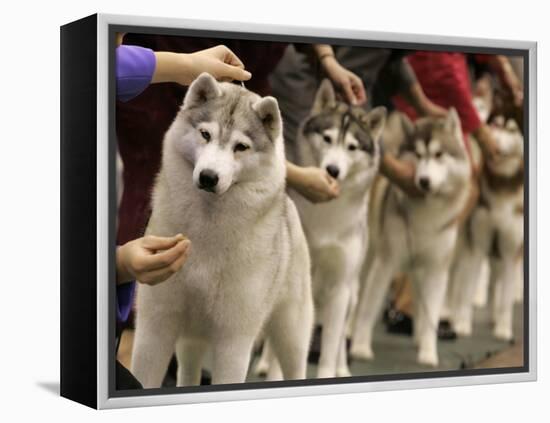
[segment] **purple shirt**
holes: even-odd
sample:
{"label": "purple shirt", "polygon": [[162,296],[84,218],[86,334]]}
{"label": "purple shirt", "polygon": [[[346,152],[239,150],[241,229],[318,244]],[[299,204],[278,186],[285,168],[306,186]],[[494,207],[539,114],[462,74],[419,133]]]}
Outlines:
{"label": "purple shirt", "polygon": [[[156,58],[152,50],[137,46],[130,46],[122,45],[116,48],[116,81],[117,99],[124,102],[130,100],[138,95],[146,89],[152,80],[156,65]],[[135,282],[122,284],[117,286],[117,320],[123,322],[127,320],[131,310],[135,289]]]}
{"label": "purple shirt", "polygon": [[151,82],[156,66],[156,57],[151,49],[136,46],[122,45],[116,48],[116,81],[117,99],[125,102],[130,100],[138,95],[146,89]]}
{"label": "purple shirt", "polygon": [[131,282],[123,284],[117,285],[117,321],[124,322],[128,319],[132,306],[135,289],[135,282]]}

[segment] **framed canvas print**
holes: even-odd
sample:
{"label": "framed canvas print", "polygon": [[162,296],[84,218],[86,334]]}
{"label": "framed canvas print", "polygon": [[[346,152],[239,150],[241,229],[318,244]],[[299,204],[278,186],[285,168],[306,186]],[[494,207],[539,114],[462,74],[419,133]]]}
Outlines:
{"label": "framed canvas print", "polygon": [[96,14],[61,27],[61,395],[94,408],[106,408],[522,381],[536,379],[536,195],[536,42],[477,39]]}

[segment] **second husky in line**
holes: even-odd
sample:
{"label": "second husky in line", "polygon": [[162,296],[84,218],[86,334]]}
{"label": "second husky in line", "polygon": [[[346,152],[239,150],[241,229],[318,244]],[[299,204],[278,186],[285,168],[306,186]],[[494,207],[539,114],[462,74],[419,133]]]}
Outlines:
{"label": "second husky in line", "polygon": [[288,148],[290,160],[299,165],[321,167],[340,183],[341,190],[338,198],[327,203],[313,204],[295,192],[289,192],[297,206],[307,239],[312,261],[312,282],[317,321],[322,327],[321,352],[317,377],[349,376],[345,340],[346,324],[351,312],[359,283],[359,276],[367,245],[367,213],[370,187],[378,171],[380,156],[379,140],[385,124],[386,110],[381,107],[368,112],[361,108],[351,106],[336,100],[333,87],[329,80],[324,80],[319,88],[310,114],[300,126],[294,150]]}
{"label": "second husky in line", "polygon": [[469,183],[471,176],[471,166],[464,143],[459,119],[455,109],[451,109],[446,118],[422,118],[413,123],[404,115],[396,113],[390,116],[384,136],[385,145],[397,136],[400,147],[399,158],[415,163],[415,186],[424,194],[417,196],[407,194],[383,177],[374,187],[369,218],[370,234],[372,241],[369,247],[370,256],[365,263],[367,277],[359,299],[352,340],[351,352],[352,358],[373,359],[372,341],[373,330],[392,280],[397,273],[406,272],[412,280],[414,294],[414,338],[418,346],[417,361],[422,364],[438,366],[437,341],[437,328],[447,286],[449,270],[453,258],[458,228],[458,217],[465,207],[469,196]]}

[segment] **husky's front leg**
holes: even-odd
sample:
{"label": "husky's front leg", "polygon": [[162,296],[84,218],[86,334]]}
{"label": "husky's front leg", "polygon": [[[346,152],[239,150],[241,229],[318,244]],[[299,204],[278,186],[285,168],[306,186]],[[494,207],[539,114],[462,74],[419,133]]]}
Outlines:
{"label": "husky's front leg", "polygon": [[346,319],[350,302],[350,297],[351,293],[350,288],[345,282],[338,286],[327,295],[327,302],[323,309],[323,330],[321,340],[321,353],[319,361],[318,378],[324,378],[335,377],[339,350],[342,340],[345,336],[345,331]]}
{"label": "husky's front leg", "polygon": [[514,257],[505,257],[499,261],[499,266],[493,266],[491,270],[495,272],[495,281],[497,285],[495,289],[498,293],[495,297],[494,309],[495,323],[493,334],[497,339],[509,341],[513,339],[513,316],[514,294],[514,284],[516,279]]}
{"label": "husky's front leg", "polygon": [[374,357],[372,349],[372,333],[377,319],[381,311],[384,299],[388,291],[395,268],[393,261],[383,259],[378,254],[373,261],[371,269],[368,269],[367,278],[365,285],[360,295],[355,318],[355,326],[353,331],[351,351],[350,352],[352,357],[368,360]]}
{"label": "husky's front leg", "polygon": [[444,302],[448,279],[448,267],[439,263],[435,263],[430,267],[426,267],[423,269],[415,269],[413,272],[413,283],[417,285],[415,290],[418,294],[414,301],[418,303],[415,309],[417,311],[414,320],[418,344],[418,350],[417,361],[421,364],[427,365],[435,367],[438,365],[437,338],[437,331],[442,307]]}
{"label": "husky's front leg", "polygon": [[174,353],[176,337],[179,329],[180,316],[176,315],[146,314],[138,309],[136,327],[136,331],[134,339],[131,371],[134,376],[140,381],[144,388],[156,388],[160,387],[166,373],[170,359]]}
{"label": "husky's front leg", "polygon": [[267,380],[277,380],[282,378],[286,380],[297,379],[304,379],[306,376],[307,360],[313,324],[313,303],[309,287],[304,298],[291,298],[276,307],[266,329],[268,336],[268,345],[273,349],[274,355],[271,360]]}
{"label": "husky's front leg", "polygon": [[240,335],[218,334],[218,336],[214,336],[213,351],[212,384],[241,383],[245,381],[250,360],[251,352],[254,340],[254,336]]}
{"label": "husky's front leg", "polygon": [[481,271],[485,255],[483,251],[478,248],[464,246],[457,254],[456,261],[452,270],[449,289],[450,291],[451,321],[454,329],[459,336],[470,336],[472,333],[473,311],[473,300]]}
{"label": "husky's front leg", "polygon": [[200,385],[201,369],[203,358],[207,345],[204,340],[196,339],[190,339],[181,337],[176,343],[176,355],[178,364],[177,381],[177,387],[183,386]]}

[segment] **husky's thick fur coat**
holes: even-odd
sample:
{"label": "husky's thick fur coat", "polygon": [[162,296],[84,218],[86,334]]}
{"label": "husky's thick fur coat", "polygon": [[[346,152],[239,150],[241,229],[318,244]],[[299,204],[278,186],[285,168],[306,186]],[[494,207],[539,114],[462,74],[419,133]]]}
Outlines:
{"label": "husky's thick fur coat", "polygon": [[351,107],[337,100],[331,83],[326,79],[319,88],[310,114],[300,126],[293,156],[297,165],[321,167],[339,182],[341,188],[339,198],[326,203],[313,204],[298,194],[291,192],[292,197],[296,203],[308,242],[312,261],[312,280],[317,319],[323,329],[318,377],[349,376],[345,343],[346,322],[356,302],[361,266],[366,252],[367,240],[367,213],[370,187],[378,171],[380,156],[379,140],[385,123],[386,111],[382,106],[367,113],[361,107]]}
{"label": "husky's thick fur coat", "polygon": [[190,87],[181,109],[165,137],[162,164],[153,193],[153,212],[146,233],[162,236],[184,233],[192,242],[192,252],[181,270],[165,282],[156,286],[140,285],[137,296],[137,314],[132,371],[145,388],[160,387],[172,354],[176,351],[178,362],[178,386],[198,384],[203,357],[209,352],[213,384],[244,382],[246,376],[253,342],[262,330],[268,339],[281,365],[284,377],[288,379],[305,378],[306,362],[313,319],[309,253],[296,208],[285,192],[286,171],[281,118],[276,100],[270,96],[262,98],[234,84],[216,82],[209,74],[201,74]]}
{"label": "husky's thick fur coat", "polygon": [[451,321],[456,332],[463,337],[472,334],[472,316],[473,300],[479,275],[484,260],[489,259],[491,289],[492,289],[493,334],[497,338],[510,341],[513,336],[513,307],[515,292],[515,282],[522,279],[521,271],[523,246],[523,193],[524,170],[523,159],[523,136],[515,121],[496,118],[491,128],[498,147],[500,158],[495,162],[486,162],[481,177],[481,194],[477,205],[467,220],[458,242],[456,258],[452,274],[449,300]]}
{"label": "husky's thick fur coat", "polygon": [[457,235],[457,217],[465,207],[468,198],[471,167],[463,140],[459,118],[455,110],[451,109],[446,118],[421,118],[413,124],[404,115],[394,114],[390,115],[383,141],[389,145],[396,142],[390,137],[400,134],[400,158],[415,162],[415,185],[425,194],[420,196],[408,195],[382,177],[373,190],[369,219],[370,235],[369,256],[365,263],[366,279],[359,300],[352,339],[351,356],[368,360],[373,357],[372,340],[374,326],[393,277],[403,271],[408,273],[412,281],[415,294],[414,337],[418,347],[418,363],[434,366],[438,365],[437,342],[437,327],[444,298]]}

